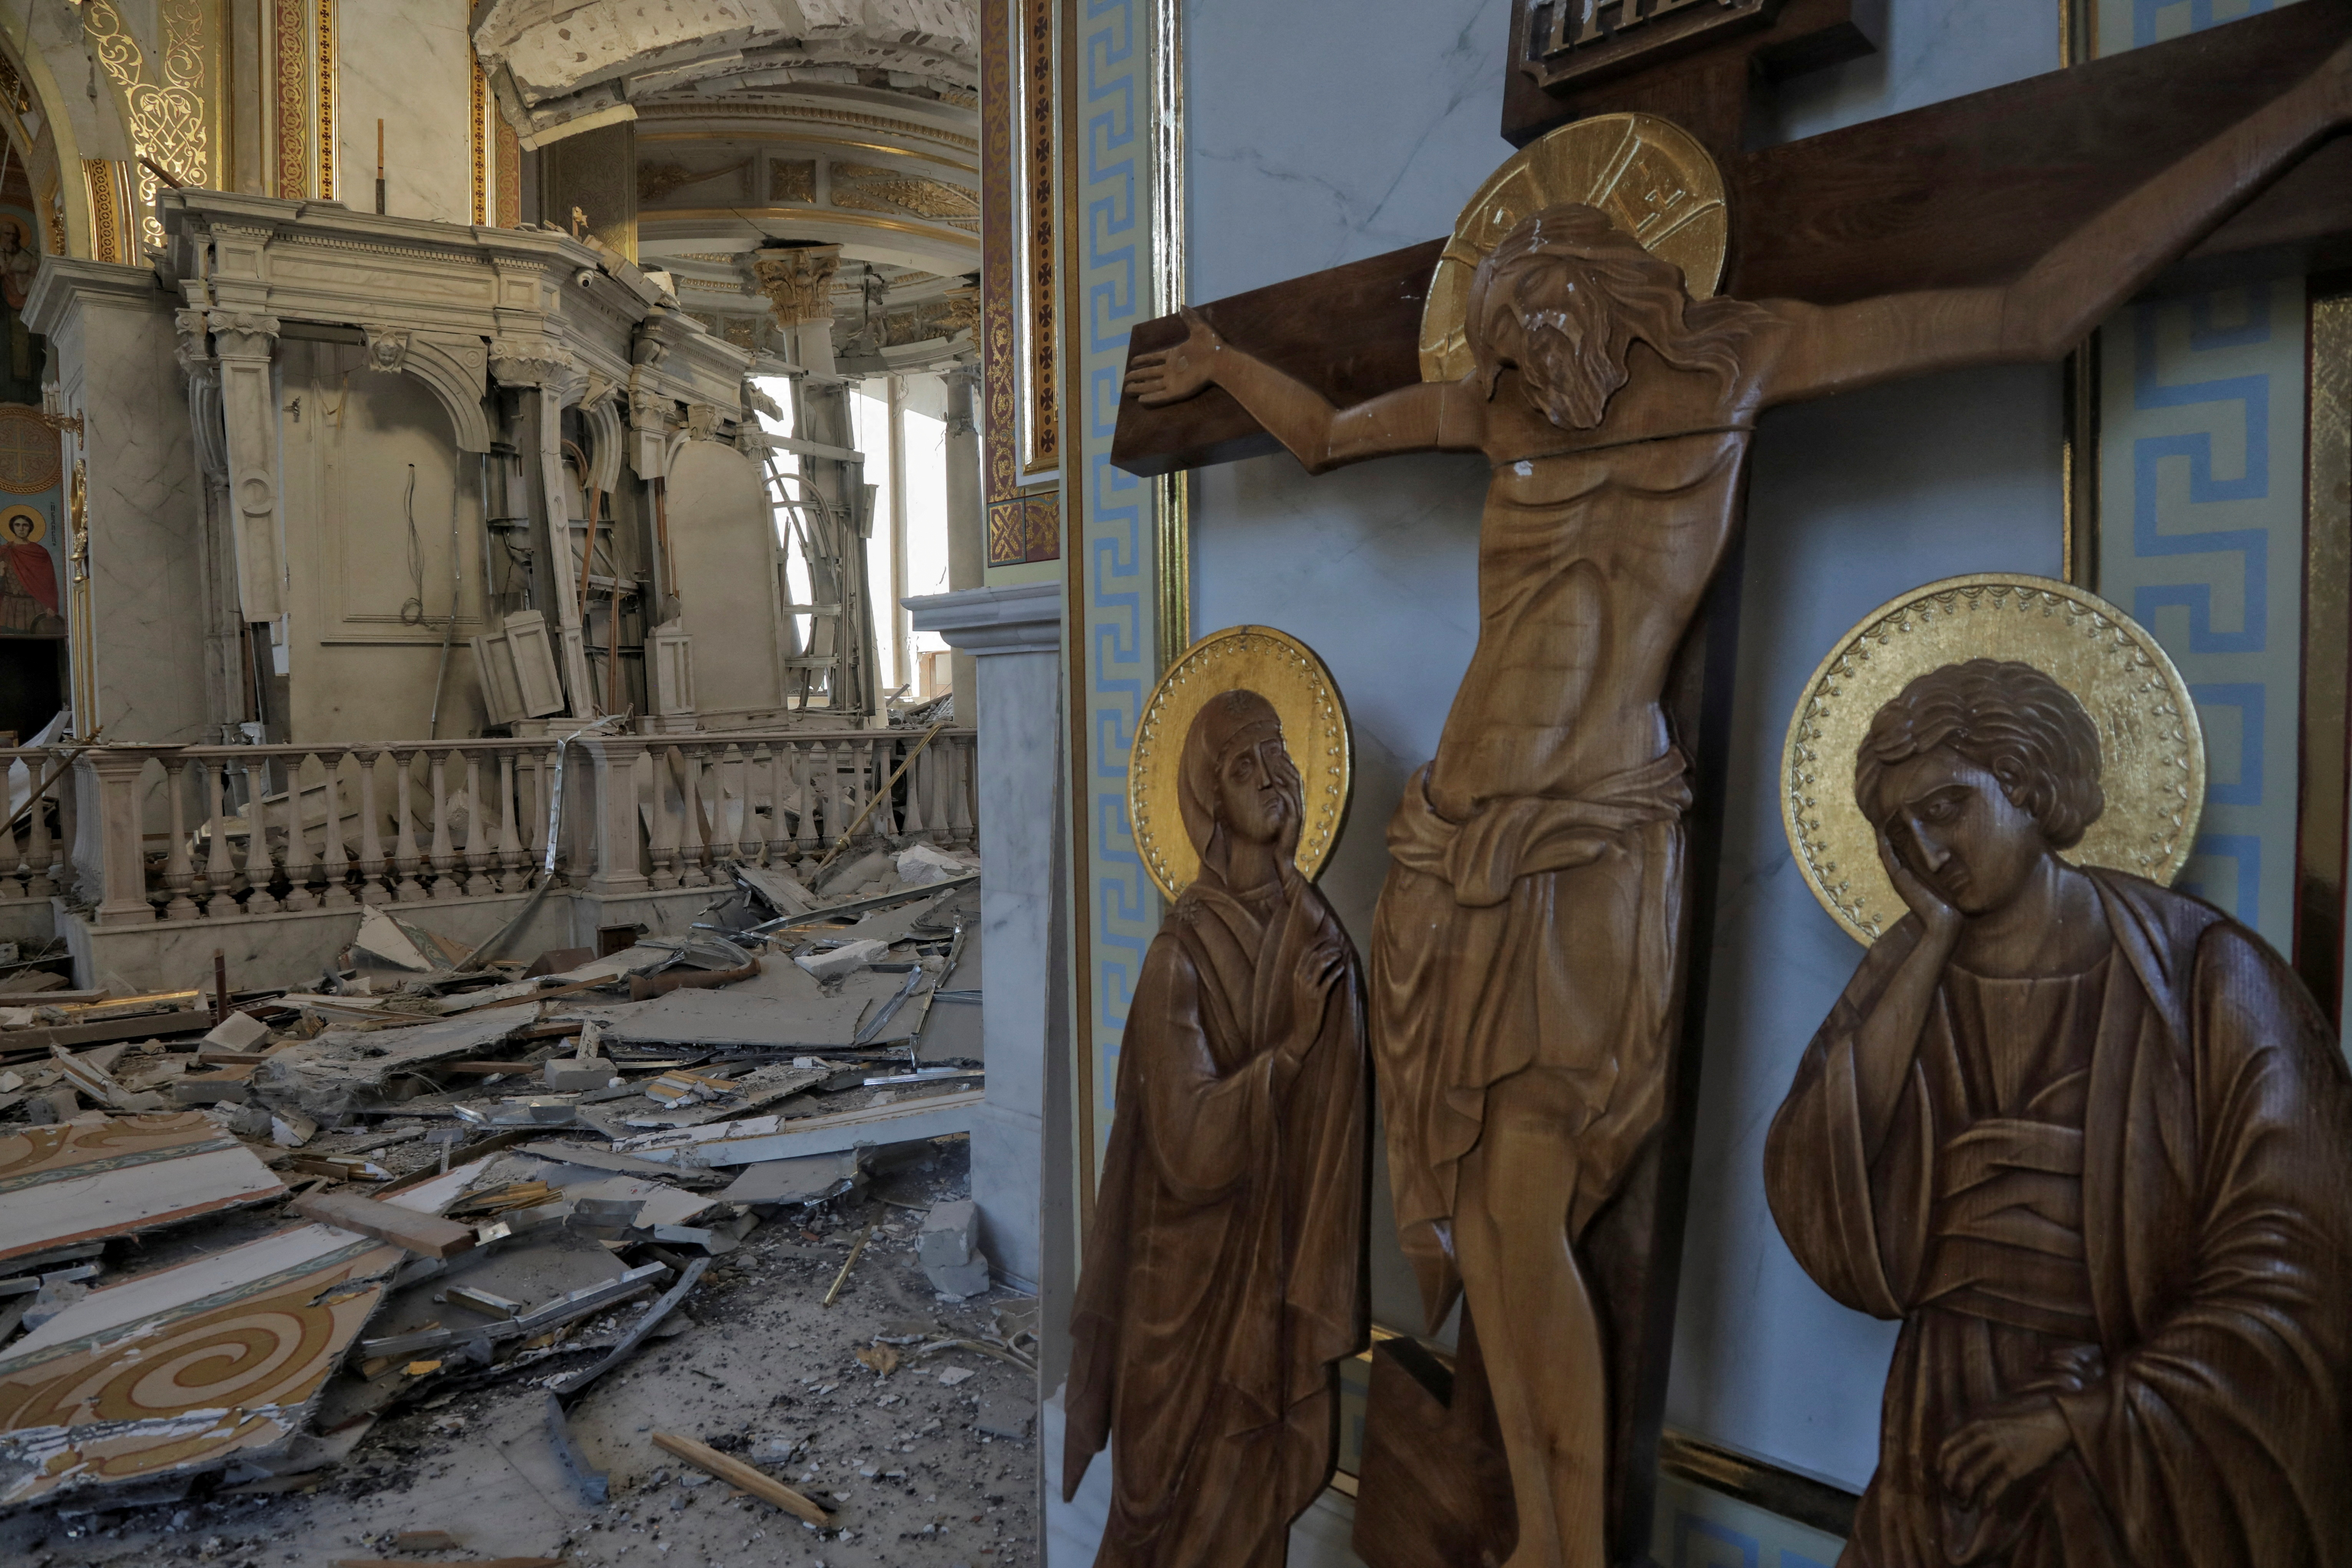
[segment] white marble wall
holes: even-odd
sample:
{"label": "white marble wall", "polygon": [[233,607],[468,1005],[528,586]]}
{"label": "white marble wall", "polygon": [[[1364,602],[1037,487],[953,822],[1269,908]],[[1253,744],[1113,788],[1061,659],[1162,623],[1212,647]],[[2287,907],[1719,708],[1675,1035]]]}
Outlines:
{"label": "white marble wall", "polygon": [[[1751,495],[1737,731],[1698,1148],[1669,1420],[1717,1439],[1858,1486],[1870,1471],[1890,1329],[1837,1308],[1798,1270],[1771,1225],[1760,1191],[1761,1137],[1805,1044],[1860,954],[1806,894],[1781,838],[1769,782],[1798,686],[1835,637],[1886,595],[1955,571],[2059,569],[2058,399],[2055,372],[2038,369],[1948,376],[1778,414],[1759,436]],[[1338,30],[1316,9],[1192,0],[1186,12],[1190,298],[1207,300],[1444,234],[1463,200],[1509,151],[1496,132],[1506,0],[1366,0]],[[1430,754],[1476,630],[1475,546],[1485,469],[1477,458],[1402,458],[1311,480],[1286,456],[1202,471],[1192,492],[1196,630],[1255,620],[1293,631],[1322,653],[1345,692],[1358,731],[1358,795],[1324,887],[1361,943],[1386,858],[1381,836],[1406,774]],[[1778,118],[1791,133],[1810,133],[2055,68],[2055,5],[2047,0],[1893,0],[1886,57],[1790,87]],[[1374,1314],[1410,1328],[1418,1310],[1382,1211],[1375,1219]]]}
{"label": "white marble wall", "polygon": [[[200,489],[183,375],[175,360],[174,302],[162,291],[152,269],[51,258],[28,301],[31,324],[48,334],[66,405],[86,419],[79,449],[87,461],[91,614],[71,635],[87,639],[97,684],[97,713],[76,715],[79,732],[103,722],[108,741],[195,742],[206,738],[201,637]],[[72,613],[70,565],[59,582]],[[68,441],[68,466],[77,445]]]}
{"label": "white marble wall", "polygon": [[[905,600],[916,630],[940,633],[952,647],[976,656],[982,724],[978,740],[977,784],[982,882],[982,936],[987,958],[982,1026],[988,1084],[971,1131],[971,1194],[982,1217],[982,1243],[1002,1278],[1026,1290],[1067,1272],[1067,1258],[1050,1258],[1041,1218],[1043,1161],[1055,1074],[1066,1071],[1066,976],[1057,962],[1064,783],[1059,745],[1061,598],[1058,584],[972,590]],[[1066,1226],[1052,1232],[1053,1247],[1066,1248]]]}
{"label": "white marble wall", "polygon": [[358,211],[373,211],[377,120],[384,121],[387,211],[392,215],[472,224],[471,83],[472,50],[466,31],[467,9],[459,0],[370,0],[338,7],[337,199]]}

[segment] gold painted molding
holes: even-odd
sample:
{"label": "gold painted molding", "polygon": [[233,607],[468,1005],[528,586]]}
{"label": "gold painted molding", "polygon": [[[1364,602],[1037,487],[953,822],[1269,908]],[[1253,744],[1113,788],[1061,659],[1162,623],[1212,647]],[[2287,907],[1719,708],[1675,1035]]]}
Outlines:
{"label": "gold painted molding", "polygon": [[[1152,98],[1150,142],[1153,252],[1151,268],[1157,312],[1164,315],[1181,309],[1187,301],[1182,0],[1152,0]],[[1181,470],[1156,479],[1155,623],[1159,669],[1168,670],[1192,644],[1189,512],[1190,472]]]}
{"label": "gold painted molding", "polygon": [[[914,121],[877,115],[796,105],[747,102],[743,103],[683,104],[648,104],[638,107],[638,121],[753,118],[777,120],[796,120],[857,127],[895,134],[914,136],[978,153],[980,140]],[[640,140],[654,136],[700,136],[698,132],[640,132]]]}
{"label": "gold painted molding", "polygon": [[318,177],[317,193],[321,199],[333,199],[335,192],[335,110],[336,89],[334,22],[334,0],[316,0],[317,67]]}
{"label": "gold painted molding", "polygon": [[640,230],[665,221],[712,221],[728,217],[747,222],[758,217],[770,217],[799,223],[827,222],[877,228],[934,239],[950,239],[978,253],[981,237],[965,230],[828,208],[758,206],[740,208],[655,208],[639,213]]}
{"label": "gold painted molding", "polygon": [[680,132],[667,131],[638,133],[638,142],[681,142],[707,144],[716,142],[768,143],[772,142],[793,146],[819,145],[893,156],[901,156],[932,163],[977,176],[980,173],[979,164],[919,149],[877,142],[834,136],[776,132],[768,133]]}
{"label": "gold painted molding", "polygon": [[[469,82],[469,128],[472,222],[478,226],[488,224],[490,216],[488,124],[486,112],[488,93],[486,77],[467,33],[466,45]],[[457,0],[468,18],[472,10],[468,0]]]}

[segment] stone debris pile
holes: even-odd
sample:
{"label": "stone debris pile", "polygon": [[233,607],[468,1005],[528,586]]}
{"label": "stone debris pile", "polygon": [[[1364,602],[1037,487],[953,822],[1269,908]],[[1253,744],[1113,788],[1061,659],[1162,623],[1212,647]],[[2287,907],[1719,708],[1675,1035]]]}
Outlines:
{"label": "stone debris pile", "polygon": [[[371,1432],[478,1392],[539,1403],[537,1440],[583,1507],[609,1501],[614,1443],[577,1429],[609,1374],[694,1326],[697,1301],[745,1249],[801,1254],[839,1231],[848,1247],[795,1292],[791,1309],[825,1314],[866,1268],[903,1304],[909,1281],[942,1309],[992,1293],[978,1216],[951,1176],[910,1200],[874,1191],[891,1172],[959,1170],[973,1109],[982,1100],[977,862],[919,845],[866,856],[812,885],[778,868],[733,867],[733,886],[681,934],[609,933],[603,945],[488,963],[434,933],[418,907],[369,908],[335,970],[281,990],[229,994],[223,986],[121,998],[52,985],[0,1012],[0,1516],[44,1505],[70,1511],[314,1489],[368,1459]],[[829,1540],[855,1538],[845,1494],[792,1479],[818,1434],[788,1443],[768,1474],[758,1453],[673,1430],[650,1440]],[[958,1349],[1031,1376],[988,1397],[1034,1410],[1034,1335],[930,1323],[860,1338],[856,1361],[880,1380],[919,1361],[952,1391],[973,1371],[928,1363]],[[156,1377],[141,1369],[197,1363],[205,1377]]]}

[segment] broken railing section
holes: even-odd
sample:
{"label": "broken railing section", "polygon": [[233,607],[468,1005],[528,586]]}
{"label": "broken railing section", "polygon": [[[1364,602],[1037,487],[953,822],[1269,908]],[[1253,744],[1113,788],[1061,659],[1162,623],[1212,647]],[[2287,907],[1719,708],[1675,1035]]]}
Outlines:
{"label": "broken railing section", "polygon": [[[558,736],[341,746],[110,746],[0,749],[18,820],[0,837],[0,899],[67,894],[94,905],[100,924],[191,920],[514,894],[537,887],[548,860],[549,800],[556,786]],[[583,735],[564,748],[563,805],[555,848],[556,884],[605,894],[724,884],[728,861],[781,867],[821,862],[846,832],[852,848],[915,837],[961,848],[976,842],[973,731],[895,729],[641,736]],[[94,826],[100,852],[77,858],[98,875],[75,885],[67,857],[68,837]]]}
{"label": "broken railing section", "polygon": [[[386,1411],[460,1389],[524,1384],[552,1393],[542,1424],[552,1456],[591,1498],[605,1484],[572,1442],[566,1411],[654,1338],[682,1331],[698,1281],[767,1218],[793,1213],[803,1230],[835,1200],[856,1201],[875,1163],[902,1166],[969,1131],[983,1074],[969,1007],[931,1008],[942,988],[970,996],[978,976],[959,971],[978,921],[978,862],[951,845],[914,840],[896,802],[890,839],[806,854],[720,858],[702,918],[678,939],[646,935],[600,958],[581,948],[466,969],[466,947],[433,931],[430,903],[362,910],[356,939],[318,990],[232,994],[224,1016],[208,993],[44,1000],[1,1016],[0,1110],[0,1508],[94,1489],[183,1487],[200,1476],[272,1485],[350,1457]],[[989,1290],[990,1268],[969,1202],[939,1202],[909,1234],[885,1212],[810,1296],[856,1292],[886,1231],[945,1300]],[[286,1342],[232,1389],[140,1377],[160,1345],[192,1359],[259,1336]],[[830,1508],[728,1459],[717,1468],[816,1530],[833,1526]],[[971,1350],[1034,1372],[1019,1346],[926,1331],[905,1354]],[[281,1225],[257,1238],[250,1222],[202,1247],[207,1215],[275,1207]],[[176,1265],[145,1268],[131,1238],[170,1227]],[[70,1391],[100,1385],[148,1390],[130,1405],[96,1408]]]}

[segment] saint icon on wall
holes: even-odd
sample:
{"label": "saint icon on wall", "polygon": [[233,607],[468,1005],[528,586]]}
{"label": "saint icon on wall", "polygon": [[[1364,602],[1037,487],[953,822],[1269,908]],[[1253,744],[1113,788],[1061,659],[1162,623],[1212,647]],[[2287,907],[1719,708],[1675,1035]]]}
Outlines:
{"label": "saint icon on wall", "polygon": [[26,219],[0,211],[0,304],[5,325],[5,354],[0,354],[0,403],[37,405],[40,402],[40,381],[46,356],[45,340],[28,331],[23,315],[42,257]]}
{"label": "saint icon on wall", "polygon": [[1330,849],[1346,801],[1349,760],[1344,713],[1318,659],[1281,632],[1244,626],[1202,639],[1169,670],[1147,703],[1130,754],[1130,803],[1139,850],[1173,904],[1143,960],[1121,1046],[1114,1119],[1074,1311],[1063,1489],[1071,1498],[1097,1451],[1111,1447],[1111,1501],[1097,1568],[1281,1568],[1292,1522],[1328,1484],[1338,1457],[1338,1365],[1368,1342],[1365,1273],[1369,1075],[1360,965],[1351,942],[1311,879]]}
{"label": "saint icon on wall", "polygon": [[1790,726],[1782,803],[1796,858],[1826,908],[1872,947],[1804,1056],[1767,1142],[1766,1187],[1780,1230],[1807,1273],[1845,1306],[1903,1322],[1883,1399],[1879,1464],[1841,1563],[1851,1568],[2227,1568],[2352,1563],[2352,1084],[2333,1030],[2294,973],[2252,931],[2169,884],[2189,858],[2204,788],[2202,742],[2188,692],[2158,647],[2115,606],[2049,580],[1969,578],[1928,586],[1873,614],[1822,666]]}
{"label": "saint icon on wall", "polygon": [[44,542],[47,528],[47,519],[34,507],[17,505],[0,512],[0,635],[55,637],[66,635],[55,562]]}

